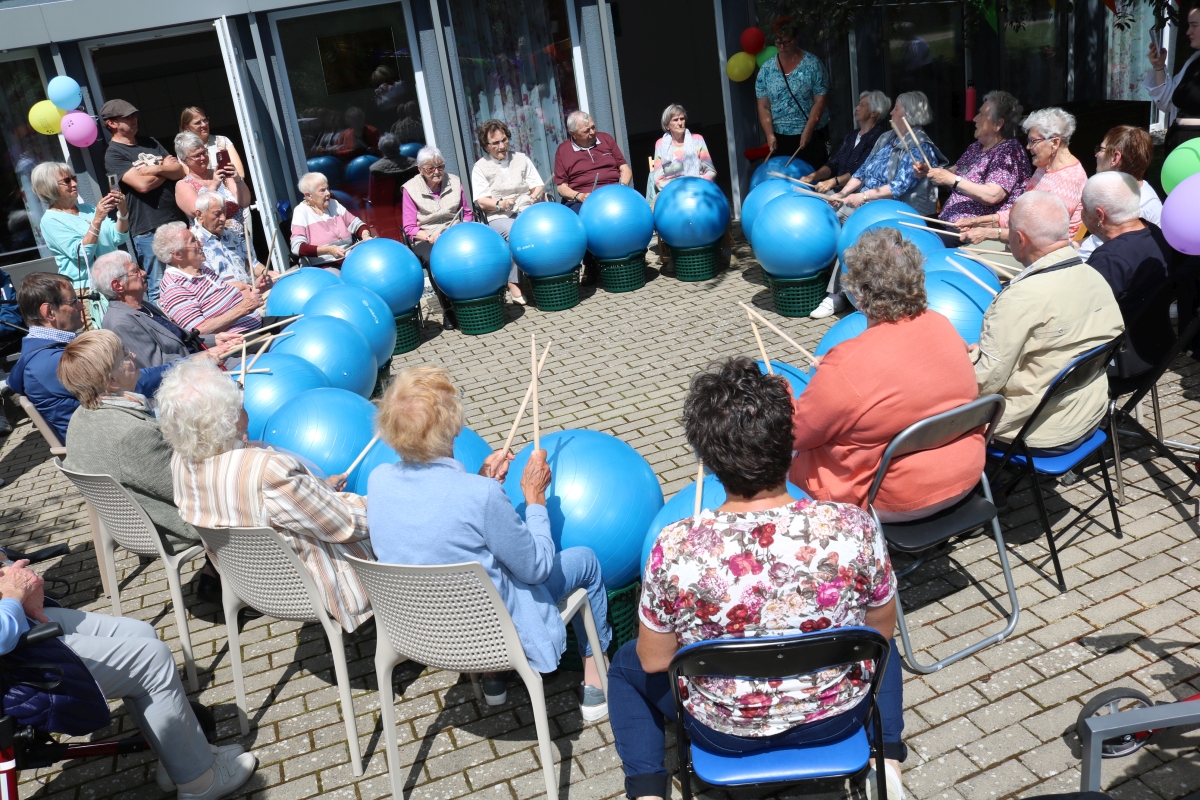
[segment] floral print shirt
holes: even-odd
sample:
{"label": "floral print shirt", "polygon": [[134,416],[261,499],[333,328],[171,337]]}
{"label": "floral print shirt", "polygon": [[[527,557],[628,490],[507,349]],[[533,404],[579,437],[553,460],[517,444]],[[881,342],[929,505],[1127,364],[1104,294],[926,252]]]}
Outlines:
{"label": "floral print shirt", "polygon": [[998,204],[988,205],[957,191],[952,192],[938,218],[948,221],[987,215],[1010,209],[1014,202],[1024,191],[1032,170],[1025,148],[1013,137],[999,142],[986,152],[979,142],[972,143],[957,162],[957,175],[978,184],[996,183],[1007,192],[1005,199]]}
{"label": "floral print shirt", "polygon": [[[857,506],[804,500],[770,510],[741,513],[703,511],[698,519],[688,518],[662,529],[647,563],[639,612],[640,620],[653,631],[676,634],[681,647],[708,639],[769,636],[864,624],[867,608],[885,605],[895,594],[896,582],[885,544],[869,515]],[[854,707],[869,691],[871,664],[865,662],[782,680],[751,680],[720,677],[689,679],[683,689],[685,709],[701,723],[717,731],[738,736],[770,736],[807,722],[832,716]]]}
{"label": "floral print shirt", "polygon": [[[759,69],[755,84],[756,98],[769,98],[774,133],[788,135],[801,135],[806,127],[816,96],[829,94],[828,77],[824,64],[812,53],[806,50],[800,62],[785,78],[780,68],[778,58],[769,59]],[[829,123],[827,109],[818,121],[817,128],[823,128]]]}

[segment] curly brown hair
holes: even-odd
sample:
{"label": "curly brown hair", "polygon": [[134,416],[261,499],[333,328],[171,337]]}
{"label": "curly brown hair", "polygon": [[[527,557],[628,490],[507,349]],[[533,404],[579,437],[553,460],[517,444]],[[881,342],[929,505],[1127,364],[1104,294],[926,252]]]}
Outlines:
{"label": "curly brown hair", "polygon": [[499,130],[507,137],[511,139],[511,132],[507,125],[501,120],[492,118],[484,121],[480,126],[477,133],[478,142],[483,150],[487,152],[489,138],[492,132]]}
{"label": "curly brown hair", "polygon": [[859,310],[871,320],[893,322],[920,315],[928,307],[925,286],[924,258],[917,246],[905,239],[896,228],[882,227],[865,232],[844,254],[848,272],[843,279],[843,286],[853,295]]}

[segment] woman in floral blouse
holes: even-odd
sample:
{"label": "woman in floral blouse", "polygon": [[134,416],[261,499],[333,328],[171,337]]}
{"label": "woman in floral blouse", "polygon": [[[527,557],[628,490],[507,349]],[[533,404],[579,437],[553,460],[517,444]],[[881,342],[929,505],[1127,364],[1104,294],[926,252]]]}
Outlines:
{"label": "woman in floral blouse", "polygon": [[[892,639],[896,619],[895,578],[883,539],[866,513],[852,505],[791,499],[784,484],[792,452],[792,391],[783,377],[761,374],[753,361],[741,357],[694,378],[683,414],[688,441],[726,489],[727,501],[718,508],[668,526],[659,535],[647,563],[639,613],[640,637],[619,649],[609,671],[609,711],[618,753],[624,765],[626,793],[633,798],[665,798],[669,779],[664,766],[664,718],[676,719],[666,671],[677,649],[702,640],[802,633],[842,626],[870,626]],[[832,739],[864,720],[872,666],[866,662],[779,681],[703,678],[688,681],[684,704],[690,736],[708,749],[735,753]],[[900,658],[893,644],[878,699],[884,730],[888,791],[900,797],[900,763],[904,758]]]}

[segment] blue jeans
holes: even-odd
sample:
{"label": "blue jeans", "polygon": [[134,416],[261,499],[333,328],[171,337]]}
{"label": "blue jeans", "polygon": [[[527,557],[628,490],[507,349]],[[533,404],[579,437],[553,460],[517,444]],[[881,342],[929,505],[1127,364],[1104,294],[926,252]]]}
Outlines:
{"label": "blue jeans", "polygon": [[154,233],[152,232],[131,238],[137,262],[146,273],[147,290],[146,297],[149,302],[157,304],[159,289],[159,284],[164,274],[166,266],[153,254],[152,245]]}
{"label": "blue jeans", "polygon": [[[561,601],[578,588],[587,589],[590,607],[594,618],[601,647],[607,651],[611,641],[611,628],[608,621],[607,592],[602,580],[600,564],[592,549],[587,547],[571,547],[563,550],[555,556],[551,573],[543,585],[555,601]],[[580,655],[584,657],[592,655],[581,613],[577,614],[572,620]],[[597,667],[603,669],[601,662]]]}
{"label": "blue jeans", "polygon": [[[676,721],[676,713],[667,673],[645,673],[636,652],[636,641],[630,641],[619,649],[610,668],[608,701],[611,727],[625,774],[625,787],[628,797],[652,796],[667,797],[669,778],[664,765],[665,755],[664,719]],[[692,739],[707,749],[727,753],[741,753],[788,745],[811,745],[837,740],[850,732],[865,719],[869,706],[865,699],[859,705],[840,715],[797,727],[772,737],[744,737],[721,733],[708,728],[688,716],[687,729]],[[885,757],[902,761],[907,758],[907,749],[901,739],[903,728],[901,659],[893,640],[887,667],[882,679],[877,700],[882,724]],[[868,736],[874,740],[873,724],[867,727]]]}

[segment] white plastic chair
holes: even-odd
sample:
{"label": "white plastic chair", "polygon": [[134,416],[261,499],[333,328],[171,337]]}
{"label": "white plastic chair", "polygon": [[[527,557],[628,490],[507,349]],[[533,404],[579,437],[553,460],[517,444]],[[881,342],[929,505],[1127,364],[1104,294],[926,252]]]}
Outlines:
{"label": "white plastic chair", "polygon": [[[382,718],[393,797],[404,797],[396,729],[392,675],[394,667],[407,658],[433,668],[470,674],[477,701],[483,700],[478,673],[515,670],[522,678],[530,696],[548,798],[559,797],[541,674],[529,666],[514,624],[492,580],[478,561],[442,566],[409,566],[370,562],[347,556],[370,596],[377,623],[376,668]],[[564,623],[581,611],[592,652],[599,655],[602,650],[585,588],[578,589],[558,606]],[[606,696],[608,689],[606,672],[599,671]]]}
{"label": "white plastic chair", "polygon": [[195,545],[173,555],[166,552],[159,534],[146,512],[129,491],[109,475],[73,472],[62,466],[61,459],[55,457],[54,464],[76,487],[96,512],[100,543],[96,552],[103,552],[102,566],[107,572],[114,616],[122,616],[118,582],[115,569],[115,550],[118,545],[139,556],[155,557],[162,560],[167,578],[188,679],[192,691],[197,691],[199,687],[181,588],[180,566],[205,552],[202,546]]}
{"label": "white plastic chair", "polygon": [[331,648],[352,766],[355,776],[363,776],[363,770],[341,626],[326,611],[320,594],[307,569],[293,550],[276,531],[270,528],[205,528],[197,526],[201,539],[213,554],[222,580],[222,595],[229,650],[242,736],[250,733],[237,618],[239,610],[247,606],[276,619],[320,623],[324,629]]}

